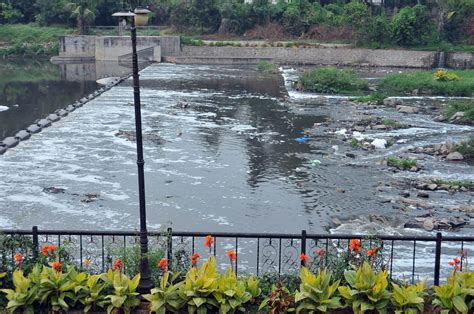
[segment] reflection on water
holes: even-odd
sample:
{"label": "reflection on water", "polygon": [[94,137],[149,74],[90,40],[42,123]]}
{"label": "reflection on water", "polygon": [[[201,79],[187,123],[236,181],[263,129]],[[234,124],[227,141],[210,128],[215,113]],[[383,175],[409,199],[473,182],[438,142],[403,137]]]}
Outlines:
{"label": "reflection on water", "polygon": [[70,81],[64,80],[61,68],[46,61],[41,62],[37,61],[0,61],[0,105],[9,108],[0,113],[0,139],[13,135],[18,131],[27,127],[37,119],[42,118],[60,108],[64,107],[94,90],[97,86],[94,80],[86,80]]}

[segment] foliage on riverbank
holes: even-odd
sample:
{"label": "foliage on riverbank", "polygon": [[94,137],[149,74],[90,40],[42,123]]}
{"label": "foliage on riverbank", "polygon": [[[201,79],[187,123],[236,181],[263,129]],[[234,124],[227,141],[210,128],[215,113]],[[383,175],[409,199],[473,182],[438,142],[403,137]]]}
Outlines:
{"label": "foliage on riverbank", "polygon": [[386,77],[381,84],[385,92],[390,95],[409,94],[417,94],[451,96],[464,96],[469,97],[474,94],[474,70],[460,70],[456,71],[448,71],[457,76],[458,80],[442,80],[436,79],[435,75],[436,71],[417,71],[398,74],[393,74]]}
{"label": "foliage on riverbank", "polygon": [[450,120],[455,117],[456,114],[462,113],[462,117],[459,117],[459,122],[465,123],[468,124],[474,124],[474,100],[470,100],[466,101],[454,101],[449,103],[445,111],[445,116]]}
{"label": "foliage on riverbank", "polygon": [[296,86],[301,90],[311,92],[324,93],[353,94],[360,94],[368,88],[368,82],[358,78],[354,72],[350,70],[338,69],[332,66],[325,67],[313,70],[305,71],[298,81]]}
{"label": "foliage on riverbank", "polygon": [[58,54],[58,50],[59,46],[58,41],[59,37],[73,32],[74,30],[70,28],[60,27],[42,27],[32,24],[25,25],[18,24],[14,25],[0,25],[0,56],[46,57]]}
{"label": "foliage on riverbank", "polygon": [[260,61],[257,65],[257,71],[261,72],[259,73],[270,74],[277,74],[279,73],[278,66],[275,64],[268,61]]}

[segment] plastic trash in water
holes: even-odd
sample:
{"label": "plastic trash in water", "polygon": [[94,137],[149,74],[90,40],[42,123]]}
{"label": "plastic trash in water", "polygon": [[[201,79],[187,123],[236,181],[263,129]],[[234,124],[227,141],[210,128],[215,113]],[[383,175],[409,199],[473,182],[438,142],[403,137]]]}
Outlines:
{"label": "plastic trash in water", "polygon": [[316,159],[315,160],[311,160],[310,162],[311,166],[315,167],[320,165],[321,163],[321,161]]}
{"label": "plastic trash in water", "polygon": [[296,141],[302,143],[307,143],[310,139],[309,137],[305,136],[306,137],[302,137],[296,138]]}

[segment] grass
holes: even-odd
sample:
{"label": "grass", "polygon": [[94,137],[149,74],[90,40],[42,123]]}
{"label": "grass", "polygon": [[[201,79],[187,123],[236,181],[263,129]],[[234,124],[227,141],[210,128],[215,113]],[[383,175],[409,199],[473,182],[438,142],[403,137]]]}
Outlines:
{"label": "grass", "polygon": [[58,40],[60,36],[73,33],[75,29],[58,26],[59,27],[40,27],[34,24],[14,24],[10,25],[0,25],[0,56],[22,56],[33,57],[42,56],[46,57],[58,54],[58,49],[59,47]]}
{"label": "grass", "polygon": [[387,118],[386,117],[383,121],[383,124],[387,126],[397,127],[400,126],[399,122],[393,119]]}
{"label": "grass", "polygon": [[323,93],[354,94],[362,94],[362,92],[368,89],[368,82],[358,78],[354,72],[350,70],[338,69],[332,66],[321,68],[315,70],[305,71],[299,79],[297,84],[300,89],[305,91]]}
{"label": "grass", "polygon": [[413,167],[417,167],[418,163],[417,164],[417,160],[409,159],[403,159],[390,156],[391,157],[387,157],[386,161],[388,166],[400,169],[405,170],[411,169]]}
{"label": "grass", "polygon": [[180,36],[180,39],[181,45],[196,46],[204,46],[205,44],[201,39],[197,39],[187,36]]}
{"label": "grass", "polygon": [[448,105],[445,111],[445,116],[449,119],[450,119],[458,112],[464,112],[464,117],[460,119],[461,122],[469,124],[474,124],[474,100],[470,100],[468,101],[460,101],[452,102],[448,103]]}
{"label": "grass", "polygon": [[358,97],[353,99],[354,101],[362,103],[373,103],[377,105],[383,105],[383,102],[386,97],[386,95],[382,93],[377,92],[370,95]]}
{"label": "grass", "polygon": [[463,187],[467,189],[470,189],[472,185],[472,182],[468,180],[461,180],[463,181],[455,180],[450,180],[436,179],[432,181],[432,182],[438,185],[447,185],[451,187],[456,186]]}
{"label": "grass", "polygon": [[257,65],[257,71],[261,73],[270,74],[275,74],[279,73],[278,66],[275,64],[268,61],[260,61]]}
{"label": "grass", "polygon": [[456,74],[459,78],[459,80],[451,81],[439,81],[434,78],[435,71],[420,71],[389,75],[382,81],[382,86],[386,93],[390,95],[398,95],[401,93],[406,93],[410,94],[413,90],[417,89],[421,93],[430,93],[434,95],[451,96],[465,96],[469,97],[473,95],[474,91],[474,70],[459,70],[457,71],[448,71],[451,73]]}
{"label": "grass", "polygon": [[466,141],[461,142],[457,147],[456,150],[463,155],[464,158],[474,158],[474,135],[471,135],[469,139]]}
{"label": "grass", "polygon": [[354,148],[358,149],[363,147],[362,143],[358,140],[354,138],[350,141],[351,146]]}

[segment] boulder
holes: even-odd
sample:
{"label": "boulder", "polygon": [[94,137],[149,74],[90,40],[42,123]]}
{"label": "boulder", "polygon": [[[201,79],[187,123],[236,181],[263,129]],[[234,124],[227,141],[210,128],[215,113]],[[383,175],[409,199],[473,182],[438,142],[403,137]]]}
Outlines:
{"label": "boulder", "polygon": [[66,107],[65,110],[69,112],[71,112],[75,110],[75,107],[72,105],[70,105]]}
{"label": "boulder", "polygon": [[458,152],[455,152],[448,154],[446,157],[447,160],[454,161],[463,160],[464,158],[462,154]]}
{"label": "boulder", "polygon": [[46,119],[52,122],[56,122],[56,121],[60,120],[60,116],[56,114],[51,114],[49,115],[48,115]]}
{"label": "boulder", "polygon": [[26,130],[30,133],[32,133],[32,134],[41,132],[42,128],[35,124],[33,124],[29,126]]}
{"label": "boulder", "polygon": [[398,112],[412,114],[417,113],[419,112],[419,108],[410,106],[398,105],[396,108],[396,109]]}
{"label": "boulder", "polygon": [[89,100],[85,97],[84,97],[80,99],[80,102],[84,103],[88,101]]}
{"label": "boulder", "polygon": [[31,137],[31,133],[29,133],[29,132],[25,130],[22,130],[17,133],[16,132],[15,138],[16,138],[21,141],[23,141],[29,139]]}
{"label": "boulder", "polygon": [[73,104],[71,105],[74,106],[76,108],[77,108],[81,107],[85,104],[80,102],[76,102]]}
{"label": "boulder", "polygon": [[426,218],[423,222],[423,229],[427,230],[428,231],[432,231],[434,228],[434,222],[432,218]]}
{"label": "boulder", "polygon": [[450,121],[459,121],[463,119],[465,115],[465,113],[463,112],[456,112],[450,119]]}
{"label": "boulder", "polygon": [[433,183],[434,184],[429,184],[427,187],[427,189],[433,191],[437,189],[438,187],[438,185]]}
{"label": "boulder", "polygon": [[58,116],[63,117],[68,115],[69,114],[66,110],[62,109],[60,109],[55,112]]}
{"label": "boulder", "polygon": [[371,145],[378,149],[385,149],[387,145],[387,141],[384,139],[376,139],[371,142]]}
{"label": "boulder", "polygon": [[2,143],[0,143],[0,155],[3,155],[8,149],[7,147],[2,145]]}
{"label": "boulder", "polygon": [[51,121],[47,119],[42,119],[38,121],[37,124],[39,126],[42,128],[45,128],[51,126]]}
{"label": "boulder", "polygon": [[18,145],[19,141],[17,138],[13,137],[8,137],[3,140],[3,146],[5,146],[7,148],[12,148]]}

